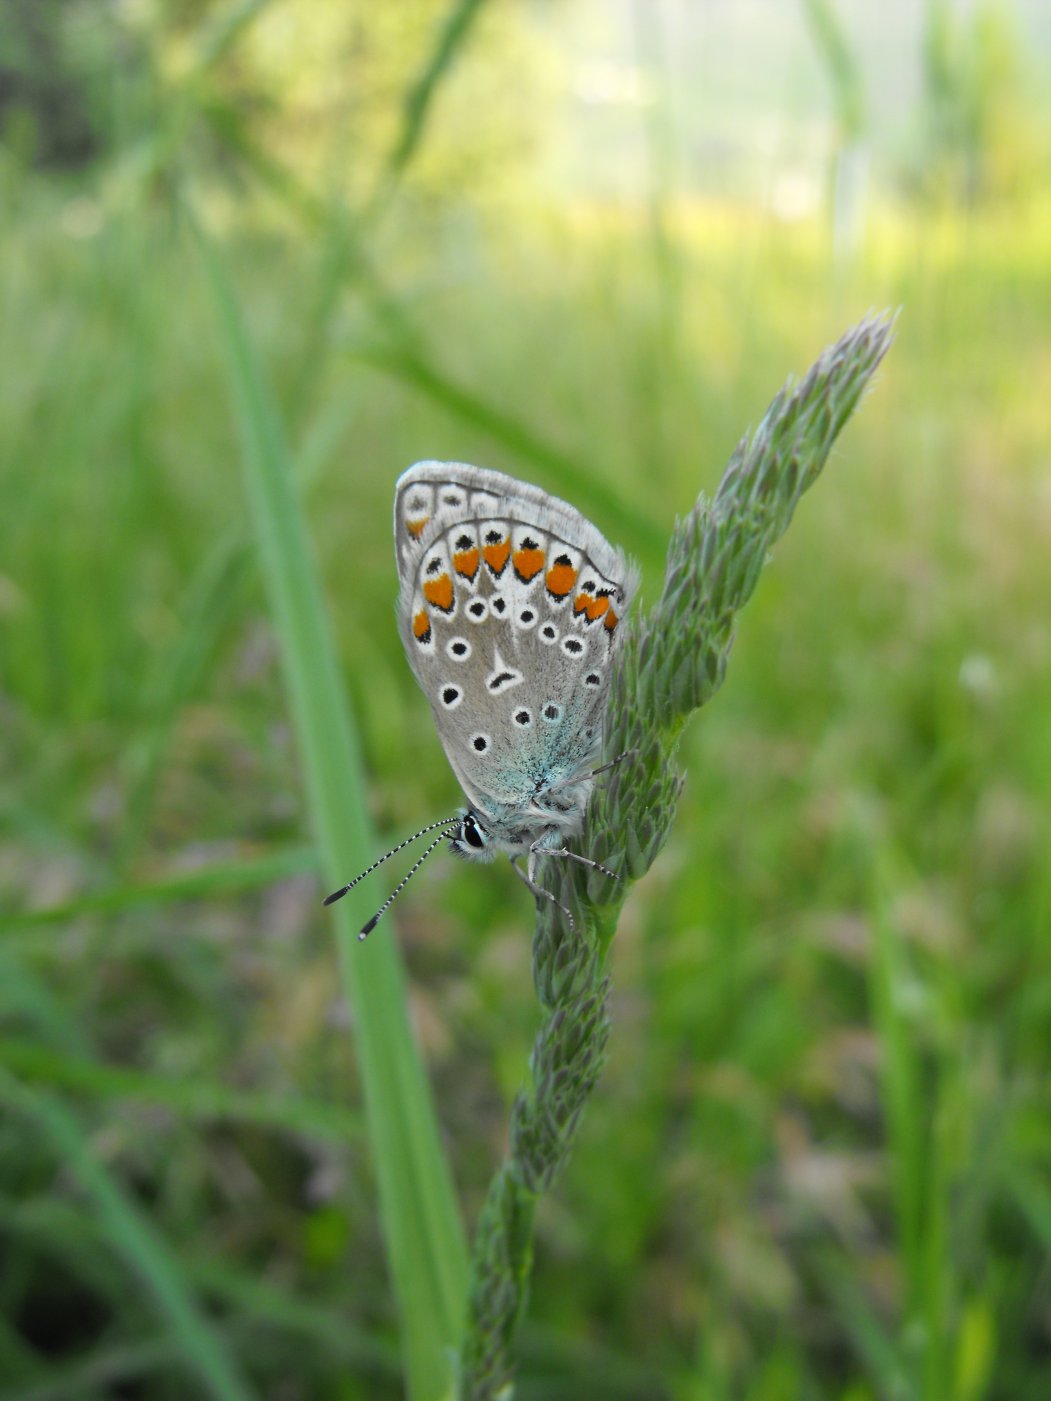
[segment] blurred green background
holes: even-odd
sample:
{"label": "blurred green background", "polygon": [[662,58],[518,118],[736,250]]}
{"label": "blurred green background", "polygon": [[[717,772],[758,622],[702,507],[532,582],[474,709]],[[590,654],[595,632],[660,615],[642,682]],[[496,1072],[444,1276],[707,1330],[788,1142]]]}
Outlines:
{"label": "blurred green background", "polygon": [[[686,733],[687,785],[673,842],[629,900],[612,953],[616,1013],[610,1063],[568,1170],[539,1211],[536,1274],[520,1345],[520,1398],[1004,1401],[1051,1395],[1051,628],[1051,14],[1042,0],[504,2],[296,0],[2,0],[0,31],[0,1400],[204,1395],[178,1332],[140,1281],[126,1207],[135,1207],[255,1396],[285,1400],[401,1396],[398,1354],[355,1053],[247,507],[219,330],[190,216],[211,232],[240,297],[298,472],[366,760],[374,822],[391,844],[460,800],[393,628],[392,481],[414,459],[444,456],[500,468],[566,495],[639,560],[651,601],[661,580],[663,541],[779,386],[870,307],[902,306],[898,343],[744,614],[725,690]],[[527,898],[504,866],[480,872],[435,856],[374,937],[399,940],[409,967],[412,1013],[468,1224],[496,1164],[534,1027]],[[379,852],[346,851],[348,879]]]}

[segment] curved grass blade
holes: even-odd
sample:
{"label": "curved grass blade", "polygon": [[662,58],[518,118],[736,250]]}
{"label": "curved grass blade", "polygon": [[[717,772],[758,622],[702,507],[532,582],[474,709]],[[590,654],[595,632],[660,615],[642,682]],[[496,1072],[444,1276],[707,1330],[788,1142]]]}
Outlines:
{"label": "curved grass blade", "polygon": [[485,0],[457,0],[446,16],[436,45],[406,95],[398,140],[387,161],[387,176],[395,181],[406,169],[422,139],[432,102],[444,76],[451,68],[460,50],[466,42]]}
{"label": "curved grass blade", "polygon": [[88,1094],[103,1100],[115,1099],[158,1106],[191,1121],[247,1124],[271,1131],[346,1143],[362,1136],[359,1115],[345,1107],[299,1097],[271,1096],[232,1089],[217,1081],[194,1078],[187,1080],[108,1064],[88,1055],[63,1053],[31,1041],[0,1037],[0,1065],[19,1075],[19,1079],[46,1087]]}

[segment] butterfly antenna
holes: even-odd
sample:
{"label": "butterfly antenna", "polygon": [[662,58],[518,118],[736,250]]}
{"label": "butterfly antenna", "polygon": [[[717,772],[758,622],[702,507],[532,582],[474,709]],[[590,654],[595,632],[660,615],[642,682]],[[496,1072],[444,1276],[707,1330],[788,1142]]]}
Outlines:
{"label": "butterfly antenna", "polygon": [[421,836],[440,827],[446,828],[455,827],[458,817],[437,821],[422,828],[413,835],[391,849],[351,881],[325,898],[323,904],[327,906],[339,900],[365,878],[391,857],[416,841]]}
{"label": "butterfly antenna", "polygon": [[447,837],[455,835],[455,829],[441,833],[432,841],[374,915],[361,929],[358,936],[359,940],[363,941],[379,922],[383,915],[427,858],[440,843]]}

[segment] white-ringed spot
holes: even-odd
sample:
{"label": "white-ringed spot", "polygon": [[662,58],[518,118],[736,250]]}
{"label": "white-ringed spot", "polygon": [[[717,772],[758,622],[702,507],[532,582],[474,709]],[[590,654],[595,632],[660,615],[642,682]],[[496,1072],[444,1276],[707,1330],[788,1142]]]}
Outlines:
{"label": "white-ringed spot", "polygon": [[514,712],[514,721],[517,726],[521,728],[531,728],[533,721],[531,712],[526,708],[520,708]]}
{"label": "white-ringed spot", "polygon": [[439,694],[442,705],[445,709],[451,711],[458,707],[463,699],[463,690],[458,686],[451,684],[443,684],[439,689]]}
{"label": "white-ringed spot", "polygon": [[484,753],[489,749],[491,742],[490,737],[483,733],[477,733],[471,737],[470,743],[473,750],[480,754]]}
{"label": "white-ringed spot", "polygon": [[476,624],[484,622],[488,615],[489,609],[488,602],[484,599],[479,598],[474,600],[467,605],[466,611],[469,621]]}
{"label": "white-ringed spot", "polygon": [[548,645],[554,644],[558,639],[558,630],[550,623],[546,623],[540,628],[539,633],[542,642]]}
{"label": "white-ringed spot", "polygon": [[472,649],[466,638],[457,636],[450,639],[447,643],[445,648],[447,655],[455,661],[464,662],[470,657]]}
{"label": "white-ringed spot", "polygon": [[548,701],[544,706],[542,710],[542,716],[545,722],[552,724],[558,723],[561,719],[563,714],[562,707],[556,703]]}
{"label": "white-ringed spot", "polygon": [[562,640],[561,649],[565,654],[576,660],[581,660],[586,650],[586,644],[578,638],[573,636],[568,636]]}

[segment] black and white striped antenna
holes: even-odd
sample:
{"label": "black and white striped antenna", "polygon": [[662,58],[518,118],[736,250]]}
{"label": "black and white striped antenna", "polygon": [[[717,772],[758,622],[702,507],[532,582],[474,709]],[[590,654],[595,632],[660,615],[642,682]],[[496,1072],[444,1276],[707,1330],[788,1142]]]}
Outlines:
{"label": "black and white striped antenna", "polygon": [[443,839],[455,836],[460,820],[457,816],[429,824],[410,837],[395,846],[344,886],[326,897],[323,903],[327,907],[342,898],[362,880],[390,858],[426,834],[438,828],[445,829],[432,841],[373,916],[359,931],[359,940],[364,940],[375,927],[384,914],[423,863]]}

